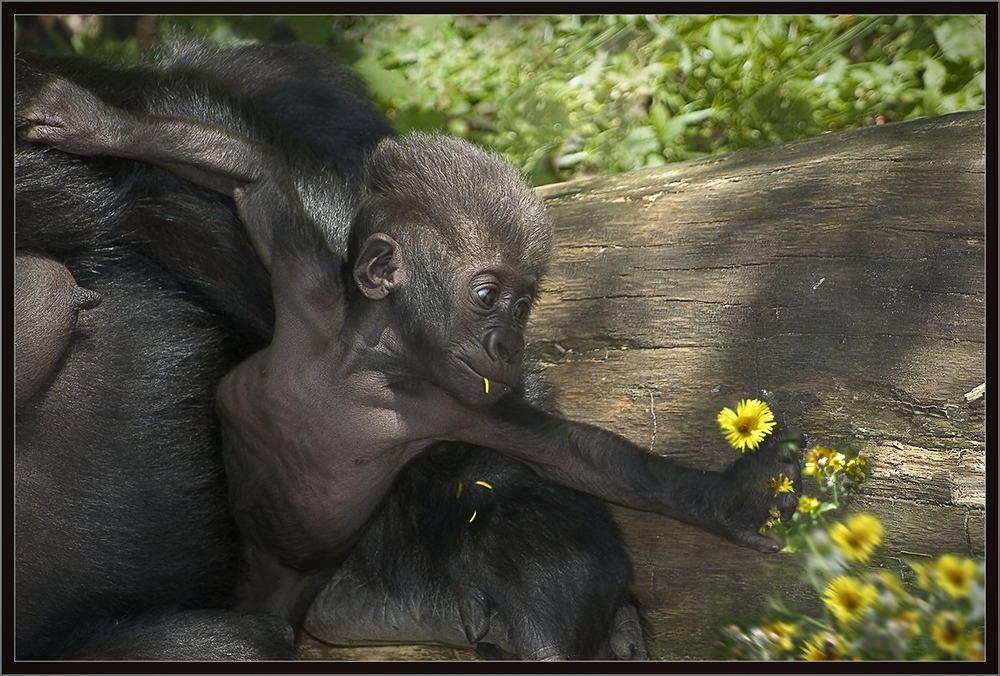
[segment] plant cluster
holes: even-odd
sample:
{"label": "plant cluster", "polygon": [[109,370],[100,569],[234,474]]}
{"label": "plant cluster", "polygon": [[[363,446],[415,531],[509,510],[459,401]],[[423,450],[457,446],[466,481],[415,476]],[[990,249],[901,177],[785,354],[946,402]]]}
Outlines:
{"label": "plant cluster", "polygon": [[625,15],[487,16],[406,15],[398,16],[203,16],[133,17],[54,17],[20,20],[19,42],[51,43],[60,30],[69,34],[62,50],[134,57],[179,26],[224,44],[247,40],[290,41],[334,48],[361,73],[400,131],[415,129],[445,131],[499,151],[530,175],[535,185],[590,175],[618,173],[867,125],[982,108],[985,104],[985,21],[983,16]]}
{"label": "plant cluster", "polygon": [[[772,602],[782,619],[743,629],[734,625],[724,627],[722,641],[729,656],[736,659],[763,660],[984,660],[985,562],[946,553],[933,560],[909,562],[917,582],[908,586],[896,572],[870,567],[871,558],[884,541],[885,532],[881,523],[873,514],[857,513],[838,521],[831,518],[846,496],[853,494],[870,473],[867,461],[858,455],[848,456],[830,447],[816,446],[807,452],[802,473],[812,479],[816,495],[799,495],[798,506],[789,523],[781,523],[776,510],[760,530],[782,534],[786,543],[783,552],[800,552],[805,556],[804,575],[821,600],[822,613],[818,616],[792,612],[777,601]],[[757,400],[741,401],[736,413],[726,408],[717,419],[730,444],[739,451],[753,450],[770,431],[773,416],[765,403]],[[794,492],[795,486],[787,477],[777,476],[766,485],[776,492]]]}
{"label": "plant cluster", "polygon": [[981,16],[610,16],[462,17],[406,17],[353,23],[345,33],[360,42],[364,57],[356,64],[401,128],[428,126],[471,138],[502,153],[532,176],[536,184],[595,174],[612,174],[873,124],[981,108],[985,105],[985,27]]}

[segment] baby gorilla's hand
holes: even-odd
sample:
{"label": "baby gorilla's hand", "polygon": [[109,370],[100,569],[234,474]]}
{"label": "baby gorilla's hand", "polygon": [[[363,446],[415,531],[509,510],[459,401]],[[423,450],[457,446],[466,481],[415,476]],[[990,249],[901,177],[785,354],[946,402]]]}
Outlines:
{"label": "baby gorilla's hand", "polygon": [[53,78],[40,89],[17,113],[17,124],[22,138],[52,146],[73,154],[84,155],[104,154],[114,143],[114,123],[119,113],[99,99],[89,91],[63,78]]}
{"label": "baby gorilla's hand", "polygon": [[[760,532],[761,527],[770,519],[772,508],[777,508],[782,521],[790,519],[797,506],[797,495],[801,486],[800,457],[806,441],[800,432],[775,429],[756,451],[747,451],[722,473],[721,480],[719,519],[719,532],[740,544],[765,552],[776,552],[783,545],[778,539]],[[771,481],[782,477],[790,479],[796,492],[778,492]]]}

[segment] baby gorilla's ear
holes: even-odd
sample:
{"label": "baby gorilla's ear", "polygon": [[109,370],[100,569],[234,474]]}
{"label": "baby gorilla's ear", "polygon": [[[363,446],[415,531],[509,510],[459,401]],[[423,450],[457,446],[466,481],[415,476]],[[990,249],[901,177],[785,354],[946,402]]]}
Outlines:
{"label": "baby gorilla's ear", "polygon": [[394,239],[383,233],[375,233],[366,239],[354,267],[353,274],[355,282],[364,295],[373,300],[383,299],[394,289],[405,283],[407,275],[401,254],[401,247]]}

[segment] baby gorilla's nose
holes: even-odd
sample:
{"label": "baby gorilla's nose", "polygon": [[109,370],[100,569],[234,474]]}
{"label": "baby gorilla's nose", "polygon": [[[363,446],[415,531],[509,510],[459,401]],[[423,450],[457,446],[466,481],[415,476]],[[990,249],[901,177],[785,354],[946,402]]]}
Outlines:
{"label": "baby gorilla's nose", "polygon": [[515,332],[502,329],[496,329],[488,332],[484,340],[484,347],[490,358],[506,365],[510,365],[520,360],[523,350],[523,339]]}

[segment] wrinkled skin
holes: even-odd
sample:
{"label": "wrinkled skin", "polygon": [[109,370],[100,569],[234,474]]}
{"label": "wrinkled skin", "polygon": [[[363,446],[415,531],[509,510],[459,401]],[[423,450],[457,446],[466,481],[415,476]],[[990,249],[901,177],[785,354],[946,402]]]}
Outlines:
{"label": "wrinkled skin", "polygon": [[18,252],[15,257],[15,280],[14,301],[15,328],[14,335],[16,360],[15,369],[15,398],[17,407],[29,400],[39,392],[52,375],[69,345],[76,325],[78,312],[95,308],[102,298],[95,292],[79,287],[65,266],[47,257]]}

